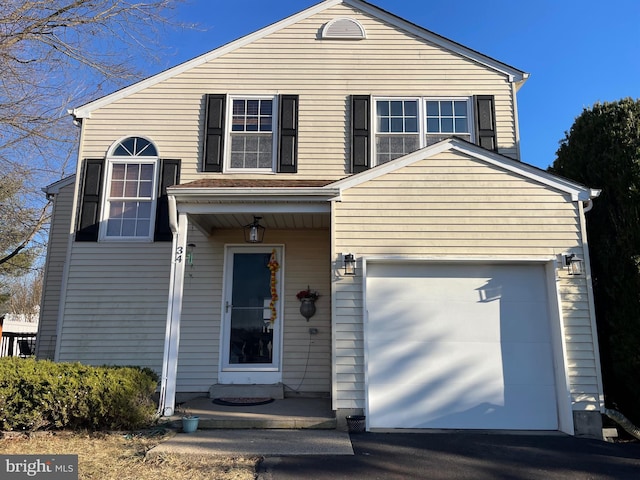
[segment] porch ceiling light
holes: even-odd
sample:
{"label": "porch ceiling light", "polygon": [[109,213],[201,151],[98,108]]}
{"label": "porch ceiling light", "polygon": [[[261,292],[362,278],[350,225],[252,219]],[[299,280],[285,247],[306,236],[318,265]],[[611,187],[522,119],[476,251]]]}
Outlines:
{"label": "porch ceiling light", "polygon": [[354,255],[350,253],[346,253],[348,254],[343,254],[344,260],[344,275],[354,276],[357,273],[355,272],[356,266],[356,261]]}
{"label": "porch ceiling light", "polygon": [[266,228],[258,223],[263,218],[261,217],[254,216],[253,222],[243,227],[244,232],[245,242],[250,243],[263,243],[264,235]]}
{"label": "porch ceiling light", "polygon": [[564,254],[564,264],[567,268],[569,275],[582,275],[584,272],[584,260],[576,255],[574,252],[570,254]]}

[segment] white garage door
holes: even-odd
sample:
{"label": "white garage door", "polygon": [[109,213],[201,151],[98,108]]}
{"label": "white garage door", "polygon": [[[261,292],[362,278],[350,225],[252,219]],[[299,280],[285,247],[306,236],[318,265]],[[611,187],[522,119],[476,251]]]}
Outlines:
{"label": "white garage door", "polygon": [[543,265],[483,265],[405,264],[370,263],[367,272],[366,296],[368,316],[366,327],[368,416],[369,428],[527,429],[558,430],[558,420],[545,272]]}

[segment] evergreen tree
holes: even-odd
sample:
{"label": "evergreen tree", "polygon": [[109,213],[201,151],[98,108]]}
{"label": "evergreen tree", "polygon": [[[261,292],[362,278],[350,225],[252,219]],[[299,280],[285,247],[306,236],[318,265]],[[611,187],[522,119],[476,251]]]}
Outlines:
{"label": "evergreen tree", "polygon": [[626,98],[616,102],[599,103],[583,111],[560,144],[551,171],[592,187],[602,189],[602,195],[595,200],[593,209],[587,216],[587,229],[590,252],[606,402],[607,406],[617,408],[637,423],[640,421],[640,300],[640,101]]}

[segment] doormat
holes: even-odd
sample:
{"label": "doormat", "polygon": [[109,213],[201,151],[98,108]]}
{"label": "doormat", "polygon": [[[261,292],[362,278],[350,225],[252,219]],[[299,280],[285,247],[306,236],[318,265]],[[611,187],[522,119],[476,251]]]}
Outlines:
{"label": "doormat", "polygon": [[248,398],[242,397],[234,398],[217,398],[213,399],[213,403],[218,405],[227,406],[252,406],[263,405],[268,404],[274,402],[274,398],[264,397],[257,398],[247,397]]}

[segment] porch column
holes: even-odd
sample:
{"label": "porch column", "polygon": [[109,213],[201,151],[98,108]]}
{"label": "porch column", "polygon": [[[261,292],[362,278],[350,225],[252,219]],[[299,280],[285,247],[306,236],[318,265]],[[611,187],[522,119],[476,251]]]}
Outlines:
{"label": "porch column", "polygon": [[188,220],[186,213],[177,214],[174,199],[170,198],[170,210],[173,214],[170,222],[173,235],[172,246],[171,271],[170,276],[166,328],[161,385],[158,413],[163,416],[170,416],[174,414],[176,391],[176,387],[181,315],[183,294]]}

